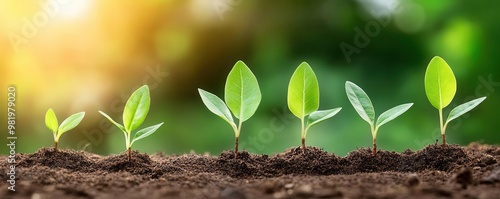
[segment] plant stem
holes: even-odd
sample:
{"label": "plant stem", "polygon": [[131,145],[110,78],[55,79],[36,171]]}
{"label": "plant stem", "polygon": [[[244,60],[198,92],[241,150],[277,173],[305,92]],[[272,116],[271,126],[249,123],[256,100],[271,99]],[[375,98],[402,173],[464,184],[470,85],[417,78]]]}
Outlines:
{"label": "plant stem", "polygon": [[234,155],[234,159],[236,159],[238,154],[238,143],[239,137],[235,137],[235,146]]}
{"label": "plant stem", "polygon": [[238,127],[236,127],[233,125],[232,125],[235,132],[235,144],[234,157],[232,158],[236,159],[237,157],[238,151],[238,147],[239,137],[242,125],[242,121],[240,118],[239,122]]}
{"label": "plant stem", "polygon": [[442,109],[439,109],[439,115],[440,123],[440,127],[442,138],[442,145],[444,146],[446,145],[445,134],[445,130],[446,126],[444,125],[443,124],[443,116]]}
{"label": "plant stem", "polygon": [[373,141],[373,148],[372,152],[373,156],[376,156],[377,151],[376,138],[377,132],[378,130],[378,126],[376,127],[375,128],[373,124],[371,124],[371,128]]}
{"label": "plant stem", "polygon": [[301,144],[302,148],[302,153],[305,153],[305,131],[304,126],[305,128],[304,123],[304,118],[301,118],[301,131],[302,145]]}
{"label": "plant stem", "polygon": [[131,159],[131,148],[130,137],[130,133],[125,133],[126,145],[128,157],[128,160],[130,163]]}
{"label": "plant stem", "polygon": [[302,138],[302,146],[301,144],[302,148],[302,153],[305,153],[305,138]]}
{"label": "plant stem", "polygon": [[131,159],[131,147],[129,147],[127,151],[128,151],[128,160],[130,163]]}
{"label": "plant stem", "polygon": [[54,142],[54,151],[57,152],[58,150],[58,142]]}

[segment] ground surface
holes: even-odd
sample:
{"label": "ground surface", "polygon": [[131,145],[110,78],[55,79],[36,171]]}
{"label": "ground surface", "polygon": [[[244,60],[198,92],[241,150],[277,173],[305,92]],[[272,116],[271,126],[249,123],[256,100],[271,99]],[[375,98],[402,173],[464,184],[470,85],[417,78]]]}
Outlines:
{"label": "ground surface", "polygon": [[0,157],[0,165],[3,173],[0,185],[0,198],[19,198],[42,199],[65,198],[202,198],[231,198],[235,199],[252,198],[380,198],[388,199],[397,198],[492,198],[500,198],[500,147],[486,145],[472,144],[467,147],[432,145],[416,152],[408,150],[402,153],[379,151],[377,156],[372,156],[370,149],[359,149],[350,153],[343,158],[310,146],[303,155],[298,147],[273,156],[248,154],[242,151],[235,160],[231,152],[224,152],[218,156],[207,156],[191,154],[178,156],[167,156],[160,154],[150,155],[134,152],[132,161],[128,162],[125,154],[104,157],[84,152],[68,150],[55,152],[50,148],[44,148],[32,154],[18,154],[16,172],[16,192],[9,191],[7,181],[8,163],[5,156]]}

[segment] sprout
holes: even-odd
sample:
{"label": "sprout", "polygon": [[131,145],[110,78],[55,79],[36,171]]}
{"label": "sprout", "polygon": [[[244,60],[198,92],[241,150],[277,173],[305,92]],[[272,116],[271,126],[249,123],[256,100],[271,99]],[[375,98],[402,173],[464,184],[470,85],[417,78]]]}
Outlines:
{"label": "sprout", "polygon": [[[302,152],[305,152],[305,141],[307,133],[310,127],[336,115],[342,108],[331,109],[327,110],[317,111],[319,107],[319,87],[316,75],[308,63],[302,62],[296,69],[291,78],[289,83],[287,101],[290,111],[301,120],[301,124]],[[307,124],[306,121],[306,115],[307,119]]]}
{"label": "sprout", "polygon": [[144,85],[138,89],[131,95],[126,104],[124,109],[123,116],[123,125],[116,122],[109,116],[105,113],[101,111],[98,112],[105,117],[120,129],[124,133],[126,145],[126,149],[128,153],[128,159],[130,162],[131,156],[131,148],[134,142],[141,139],[147,137],[155,132],[163,123],[163,122],[140,130],[136,132],[133,139],[131,141],[131,132],[136,129],[142,124],[146,117],[148,113],[150,106],[150,95],[148,86]]}
{"label": "sprout", "polygon": [[446,128],[449,122],[470,111],[477,106],[487,98],[483,97],[475,99],[460,105],[453,109],[450,113],[447,120],[444,123],[443,118],[443,109],[450,104],[453,99],[456,92],[457,86],[456,80],[452,70],[448,64],[439,56],[435,56],[430,62],[426,70],[424,82],[426,95],[431,105],[438,109],[441,134],[442,138],[442,144],[446,146],[446,140],[445,136]]}
{"label": "sprout", "polygon": [[[233,67],[228,75],[225,86],[225,102],[215,95],[202,89],[198,89],[201,98],[206,107],[213,113],[220,117],[231,125],[235,134],[235,143],[234,158],[237,158],[238,148],[238,141],[241,130],[242,123],[250,118],[256,112],[261,100],[261,94],[257,79],[248,67],[243,61],[238,61]],[[238,120],[239,120],[238,125],[236,125],[231,114],[231,111]]]}
{"label": "sprout", "polygon": [[366,93],[357,85],[347,80],[346,85],[346,92],[349,100],[358,114],[362,117],[361,118],[370,124],[373,140],[373,155],[376,155],[377,151],[376,138],[379,127],[388,122],[394,119],[402,114],[408,110],[414,103],[409,103],[400,105],[392,108],[386,111],[380,115],[375,124],[375,113],[374,108],[370,99]]}
{"label": "sprout", "polygon": [[70,116],[62,122],[60,126],[59,126],[57,118],[53,110],[53,109],[50,108],[46,113],[45,118],[45,123],[48,128],[53,132],[54,142],[54,150],[57,151],[58,149],[58,145],[59,139],[63,133],[64,133],[76,127],[81,121],[84,118],[85,112],[81,112],[74,114]]}

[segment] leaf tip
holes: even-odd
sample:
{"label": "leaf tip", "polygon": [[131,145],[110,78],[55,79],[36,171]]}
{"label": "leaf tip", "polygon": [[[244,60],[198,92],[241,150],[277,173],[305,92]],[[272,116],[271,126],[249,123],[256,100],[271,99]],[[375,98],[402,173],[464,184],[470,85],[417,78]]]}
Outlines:
{"label": "leaf tip", "polygon": [[304,61],[300,63],[302,64],[299,65],[299,68],[304,67],[311,69],[312,69],[310,65],[309,66],[308,62]]}

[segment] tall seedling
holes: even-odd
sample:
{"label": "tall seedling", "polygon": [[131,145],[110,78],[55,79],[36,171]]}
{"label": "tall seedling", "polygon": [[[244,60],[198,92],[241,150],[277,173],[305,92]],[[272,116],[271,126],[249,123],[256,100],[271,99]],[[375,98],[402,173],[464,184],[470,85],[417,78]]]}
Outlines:
{"label": "tall seedling", "polygon": [[347,80],[346,85],[346,92],[349,100],[358,114],[360,115],[362,119],[369,123],[371,130],[373,141],[373,155],[376,155],[377,151],[376,137],[380,126],[394,119],[402,114],[408,110],[414,103],[408,103],[397,106],[390,109],[381,114],[375,123],[375,111],[371,101],[367,94],[360,87],[353,83]]}
{"label": "tall seedling", "polygon": [[310,127],[336,115],[342,108],[336,108],[327,110],[317,111],[319,107],[319,87],[316,75],[308,63],[302,62],[297,68],[291,77],[288,88],[287,104],[292,113],[301,120],[301,128],[302,152],[305,153],[305,142],[307,133]]}
{"label": "tall seedling", "polygon": [[[225,102],[215,95],[202,89],[198,89],[201,98],[206,107],[213,113],[220,117],[232,127],[235,134],[235,141],[234,158],[236,158],[238,153],[238,141],[241,130],[242,123],[254,115],[261,101],[261,94],[257,79],[253,73],[243,61],[237,61],[228,75],[225,86]],[[234,121],[231,112],[238,120],[238,126]]]}
{"label": "tall seedling", "polygon": [[452,70],[448,64],[439,56],[434,56],[427,67],[424,81],[425,85],[425,89],[426,95],[431,105],[438,109],[439,115],[440,128],[442,139],[442,144],[446,146],[446,140],[445,136],[446,128],[449,122],[455,119],[468,112],[477,106],[487,98],[483,97],[475,99],[460,105],[453,109],[450,113],[447,120],[443,122],[443,109],[449,105],[453,99],[457,89],[457,85],[455,77]]}
{"label": "tall seedling", "polygon": [[150,106],[150,97],[149,88],[146,84],[136,90],[130,97],[127,102],[124,109],[123,116],[123,125],[116,122],[109,116],[105,113],[101,111],[98,112],[109,120],[109,121],[115,125],[124,133],[125,139],[126,148],[128,156],[129,162],[131,158],[131,148],[134,142],[141,139],[147,137],[155,132],[163,123],[163,122],[140,130],[135,133],[133,139],[131,139],[131,133],[141,125],[144,121],[148,113]]}

